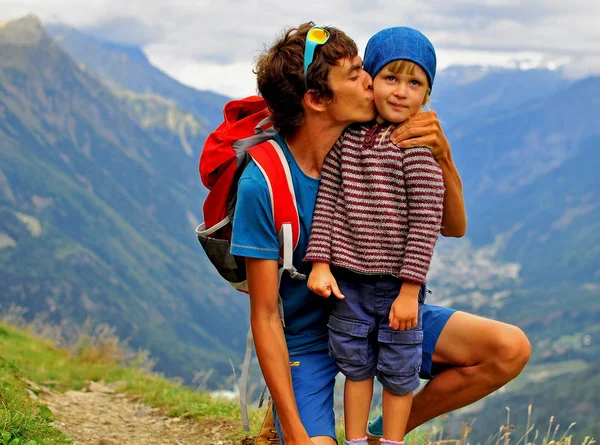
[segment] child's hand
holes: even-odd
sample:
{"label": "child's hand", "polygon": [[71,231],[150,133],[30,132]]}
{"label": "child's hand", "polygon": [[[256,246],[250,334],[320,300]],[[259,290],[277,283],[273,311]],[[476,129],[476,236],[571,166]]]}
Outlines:
{"label": "child's hand", "polygon": [[389,317],[389,323],[391,328],[395,330],[408,330],[418,326],[418,294],[420,286],[412,283],[403,283],[400,293],[391,306]]}
{"label": "child's hand", "polygon": [[308,288],[314,293],[323,297],[328,298],[332,293],[339,299],[345,298],[339,289],[337,283],[330,270],[329,264],[325,263],[313,263],[311,272],[308,279]]}

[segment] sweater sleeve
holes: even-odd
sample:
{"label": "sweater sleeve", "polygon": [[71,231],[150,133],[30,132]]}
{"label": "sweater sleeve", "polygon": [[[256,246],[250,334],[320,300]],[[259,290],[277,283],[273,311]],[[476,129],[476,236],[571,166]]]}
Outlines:
{"label": "sweater sleeve", "polygon": [[341,188],[341,159],[342,137],[336,143],[327,156],[324,162],[321,173],[321,178],[314,211],[313,216],[309,241],[305,257],[303,261],[312,262],[320,262],[331,263],[331,235],[333,215],[336,210],[336,205]]}
{"label": "sweater sleeve", "polygon": [[444,186],[441,168],[434,159],[429,149],[425,147],[415,147],[405,149],[403,164],[404,177],[407,192],[408,210],[408,228],[407,243],[399,279],[422,284],[426,283],[426,275],[429,269],[435,245],[440,232],[443,210]]}

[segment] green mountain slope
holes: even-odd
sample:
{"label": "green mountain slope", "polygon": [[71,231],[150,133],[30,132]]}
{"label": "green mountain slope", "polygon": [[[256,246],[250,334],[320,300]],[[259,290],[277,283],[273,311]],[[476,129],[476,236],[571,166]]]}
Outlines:
{"label": "green mountain slope", "polygon": [[[467,299],[458,306],[520,324],[535,341],[547,340],[550,345],[562,337],[577,334],[582,338],[594,331],[600,311],[600,202],[597,170],[600,160],[596,147],[600,144],[600,129],[598,117],[600,113],[600,78],[589,78],[569,85],[564,90],[515,109],[509,114],[499,114],[493,120],[473,121],[455,141],[456,161],[463,175],[470,227],[467,234],[474,246],[484,246],[495,240],[496,261],[514,265],[516,278],[491,291],[479,286],[482,296],[478,299]],[[591,361],[600,361],[600,349],[596,340],[585,347],[575,350],[573,345],[566,346],[568,351],[533,349],[534,360],[564,360],[566,355]],[[564,319],[569,322],[547,328],[546,320]],[[494,300],[493,293],[501,291],[505,291]],[[471,276],[475,283],[483,277]]]}
{"label": "green mountain slope", "polygon": [[[0,28],[0,256],[0,305],[19,304],[34,314],[47,311],[51,318],[82,322],[87,318],[117,326],[121,338],[129,338],[133,347],[148,347],[159,360],[158,369],[191,381],[196,373],[214,368],[216,377],[208,383],[214,385],[231,374],[228,359],[238,360],[247,324],[247,298],[228,289],[214,274],[206,272],[207,265],[192,234],[204,194],[195,173],[198,152],[190,156],[182,145],[161,143],[173,137],[173,130],[147,121],[148,130],[138,122],[149,115],[148,108],[136,115],[124,102],[136,98],[120,99],[78,66],[44,32],[36,18],[29,17]],[[195,145],[201,138],[202,127],[192,121],[187,129]],[[157,110],[166,111],[163,103]]]}
{"label": "green mountain slope", "polygon": [[[467,124],[451,128],[454,158],[462,175],[469,222],[467,241],[445,240],[437,256],[445,266],[436,272],[430,281],[444,302],[455,307],[515,324],[524,329],[532,343],[531,367],[545,367],[548,373],[540,372],[516,392],[511,392],[509,386],[505,395],[487,398],[483,410],[477,413],[479,431],[489,432],[507,407],[523,413],[532,402],[540,420],[560,413],[562,423],[576,421],[578,434],[595,430],[595,437],[600,435],[594,416],[599,406],[597,398],[585,398],[586,404],[582,405],[582,394],[600,392],[599,381],[589,378],[589,373],[550,378],[557,369],[574,360],[596,368],[600,362],[600,331],[597,326],[600,314],[600,203],[598,175],[600,134],[600,78],[588,78],[569,84],[557,92],[502,110],[490,110],[482,117],[472,114]],[[475,435],[478,440],[484,441],[486,437]]]}
{"label": "green mountain slope", "polygon": [[82,33],[75,29],[66,26],[54,24],[47,26],[48,33],[77,61],[83,64],[101,80],[125,89],[142,94],[150,93],[168,98],[173,101],[184,110],[194,113],[198,119],[203,119],[212,128],[217,126],[222,120],[222,107],[229,98],[209,91],[199,91],[181,84],[150,64],[146,56],[139,48],[120,45],[102,41]]}

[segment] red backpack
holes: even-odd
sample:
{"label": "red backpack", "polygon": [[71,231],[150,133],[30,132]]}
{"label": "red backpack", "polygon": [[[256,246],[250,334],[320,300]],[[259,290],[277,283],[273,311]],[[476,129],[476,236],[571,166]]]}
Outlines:
{"label": "red backpack", "polygon": [[199,169],[202,182],[210,190],[203,207],[205,221],[196,228],[196,234],[209,259],[223,278],[240,291],[247,292],[245,264],[244,258],[230,254],[232,225],[237,197],[238,180],[251,158],[255,162],[263,174],[269,187],[276,231],[279,235],[281,250],[281,269],[286,270],[295,278],[306,278],[292,266],[292,255],[299,238],[299,220],[294,191],[289,167],[282,149],[272,138],[275,133],[267,105],[261,97],[253,96],[247,98],[228,102],[224,108],[224,122],[206,139],[200,159]]}
{"label": "red backpack", "polygon": [[[273,138],[275,132],[266,103],[261,97],[254,96],[228,102],[224,108],[224,122],[206,139],[200,159],[199,169],[202,182],[210,190],[203,207],[205,221],[196,228],[196,234],[208,257],[219,273],[237,290],[247,292],[246,274],[244,258],[230,254],[232,226],[237,198],[238,180],[251,158],[255,162],[263,174],[268,185],[273,211],[275,228],[281,246],[279,278],[284,270],[288,271],[292,278],[305,279],[304,275],[298,273],[292,263],[292,256],[299,239],[299,219],[289,165],[281,148]],[[249,328],[240,386],[240,402],[244,429],[249,430],[247,407],[247,386],[252,347],[252,332]],[[279,297],[280,316],[284,323],[282,301]]]}

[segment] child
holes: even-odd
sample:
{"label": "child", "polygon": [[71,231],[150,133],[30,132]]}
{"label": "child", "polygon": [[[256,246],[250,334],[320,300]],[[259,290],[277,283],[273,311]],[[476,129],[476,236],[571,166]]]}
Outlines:
{"label": "child", "polygon": [[400,149],[390,141],[389,136],[394,127],[414,115],[427,103],[435,75],[436,57],[432,44],[421,32],[405,27],[384,29],[371,38],[365,51],[364,68],[373,78],[374,99],[378,114],[375,122],[348,127],[325,160],[305,261],[314,262],[307,286],[315,292],[327,287],[338,297],[328,323],[330,352],[346,377],[344,401],[346,444],[366,444],[366,429],[375,375],[383,386],[383,416],[394,421],[384,422],[382,443],[403,443],[413,392],[418,387],[423,334],[422,330],[421,309],[424,301],[425,279],[440,229],[443,208],[444,186],[440,168],[427,147]]}

